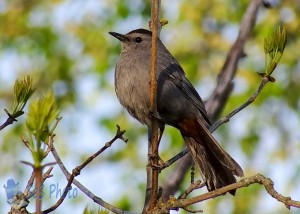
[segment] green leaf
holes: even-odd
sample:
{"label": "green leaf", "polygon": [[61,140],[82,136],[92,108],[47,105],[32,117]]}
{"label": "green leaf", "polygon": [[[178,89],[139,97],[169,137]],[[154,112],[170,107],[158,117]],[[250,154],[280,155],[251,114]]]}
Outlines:
{"label": "green leaf", "polygon": [[265,58],[265,69],[266,67],[265,73],[261,74],[265,76],[270,76],[277,66],[281,58],[285,48],[287,41],[287,35],[286,30],[282,27],[278,27],[271,36],[270,36],[264,40],[264,51],[266,55]]}
{"label": "green leaf", "polygon": [[49,91],[46,95],[41,97],[41,98],[34,100],[30,103],[28,115],[26,123],[26,125],[29,131],[34,135],[36,140],[45,142],[45,138],[49,135],[49,127],[52,122],[57,118],[59,112],[58,111],[53,93],[53,91]]}
{"label": "green leaf", "polygon": [[33,80],[32,79],[30,76],[27,76],[22,80],[17,79],[14,86],[14,102],[13,109],[12,113],[13,115],[23,110],[27,102],[34,92],[35,90],[32,85]]}

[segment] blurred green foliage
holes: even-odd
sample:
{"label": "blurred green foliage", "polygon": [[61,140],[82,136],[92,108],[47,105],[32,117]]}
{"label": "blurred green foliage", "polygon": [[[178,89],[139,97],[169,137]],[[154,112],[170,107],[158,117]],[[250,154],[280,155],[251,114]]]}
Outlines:
{"label": "blurred green foliage", "polygon": [[49,91],[47,94],[39,98],[32,101],[29,106],[28,114],[26,120],[26,125],[29,132],[34,136],[36,140],[45,142],[45,137],[43,137],[45,130],[49,135],[49,127],[52,122],[57,118],[58,114],[58,110],[55,101],[54,95],[52,91]]}
{"label": "blurred green foliage", "polygon": [[[62,115],[75,111],[84,116],[88,105],[90,109],[106,106],[107,102],[102,96],[103,92],[109,95],[111,99],[115,98],[113,86],[113,71],[120,49],[119,43],[109,37],[108,32],[113,31],[124,33],[139,27],[147,28],[150,15],[150,0],[141,1],[127,0],[77,1],[52,0],[45,1],[0,0],[0,103],[3,110],[14,100],[13,83],[16,79],[28,74],[33,76],[38,96],[53,87],[58,109]],[[288,195],[300,189],[298,181],[300,177],[299,169],[300,163],[294,160],[300,152],[298,128],[299,130],[300,84],[299,62],[300,50],[300,6],[298,0],[279,1],[271,8],[261,7],[255,28],[244,50],[247,56],[240,61],[232,95],[222,115],[226,114],[248,99],[261,82],[257,72],[264,72],[264,40],[279,24],[287,30],[287,45],[279,65],[272,75],[277,81],[271,85],[267,85],[254,103],[217,131],[217,136],[226,150],[241,162],[247,176],[259,172],[275,179],[276,164],[291,168],[280,187],[283,194]],[[189,79],[193,82],[203,97],[208,97],[212,91],[218,73],[222,67],[227,53],[237,35],[240,21],[250,1],[245,1],[163,0],[162,5],[162,17],[170,22],[164,27],[161,34],[163,41],[185,70]],[[113,146],[94,167],[102,167],[105,163],[126,164],[126,170],[117,172],[122,187],[111,203],[137,211],[142,209],[145,181],[144,176],[147,148],[145,128],[130,119],[119,104],[116,111],[109,115],[92,113],[90,117],[98,119],[98,129],[104,130],[113,137],[116,122],[127,131],[125,136],[129,138],[129,144]],[[271,213],[289,213],[283,206],[269,197],[261,187],[255,186],[237,191],[237,197],[223,197],[196,206],[210,213]],[[21,120],[0,135],[0,149],[3,154],[0,160],[15,164],[0,168],[0,174],[9,176],[9,169],[14,168],[17,161],[15,157],[25,149],[20,140],[20,136],[24,135],[24,121]],[[62,126],[59,137],[64,141],[61,149],[65,159],[85,157],[91,153],[83,150],[74,151],[70,137],[84,129],[75,117]],[[183,144],[179,133],[173,129],[167,129],[161,147],[162,158],[168,159],[181,150]],[[89,92],[85,91],[92,83],[85,83],[89,77],[98,83]],[[161,173],[161,181],[167,181],[171,168]],[[181,190],[188,185],[189,179],[187,175],[186,183],[182,185]],[[24,169],[18,167],[20,176],[24,173]],[[270,204],[262,209],[265,200]],[[9,66],[1,66],[6,60]],[[1,114],[1,122],[6,115]],[[94,151],[98,149],[99,145],[95,145]],[[81,203],[82,211],[85,205]]]}
{"label": "blurred green foliage", "polygon": [[83,212],[83,214],[109,214],[109,211],[104,209],[98,208],[99,209],[95,209],[87,207],[86,207]]}
{"label": "blurred green foliage", "polygon": [[42,162],[45,157],[44,152],[44,148],[43,143],[48,144],[48,137],[53,134],[53,130],[50,130],[50,126],[58,116],[58,111],[55,100],[54,96],[53,91],[49,91],[48,93],[38,99],[32,101],[29,106],[28,113],[26,119],[26,126],[28,130],[29,136],[28,147],[32,154],[35,166],[40,167]]}

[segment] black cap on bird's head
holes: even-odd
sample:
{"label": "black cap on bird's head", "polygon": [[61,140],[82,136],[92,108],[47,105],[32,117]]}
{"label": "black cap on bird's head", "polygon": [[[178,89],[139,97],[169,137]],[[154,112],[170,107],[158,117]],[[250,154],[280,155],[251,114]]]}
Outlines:
{"label": "black cap on bird's head", "polygon": [[141,36],[145,36],[150,37],[152,36],[152,32],[148,30],[144,29],[136,29],[131,31],[126,34],[122,34],[114,32],[110,32],[108,33],[122,42],[128,43],[128,42],[132,41],[133,36],[136,43],[140,43],[142,40]]}
{"label": "black cap on bird's head", "polygon": [[127,35],[136,33],[139,34],[143,34],[152,36],[152,32],[148,30],[140,28],[140,29],[133,30],[128,33],[127,34]]}

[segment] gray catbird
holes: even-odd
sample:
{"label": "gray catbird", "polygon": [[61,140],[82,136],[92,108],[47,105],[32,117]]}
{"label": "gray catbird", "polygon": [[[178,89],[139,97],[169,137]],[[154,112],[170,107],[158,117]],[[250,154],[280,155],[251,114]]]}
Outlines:
{"label": "gray catbird", "polygon": [[[233,176],[243,176],[243,171],[237,162],[225,151],[221,147],[208,130],[211,124],[208,118],[203,101],[193,86],[186,77],[183,70],[176,60],[170,53],[163,44],[159,38],[157,44],[157,114],[156,116],[159,122],[159,126],[162,130],[166,124],[170,125],[180,130],[182,136],[191,154],[194,161],[199,167],[203,178],[209,191],[234,183],[237,179]],[[140,122],[147,125],[149,131],[151,126],[150,102],[149,89],[151,62],[151,40],[152,32],[144,29],[136,29],[124,35],[110,31],[111,35],[121,41],[121,54],[117,63],[115,71],[115,91],[120,102],[127,110],[130,114]],[[230,193],[234,194],[235,190]]]}

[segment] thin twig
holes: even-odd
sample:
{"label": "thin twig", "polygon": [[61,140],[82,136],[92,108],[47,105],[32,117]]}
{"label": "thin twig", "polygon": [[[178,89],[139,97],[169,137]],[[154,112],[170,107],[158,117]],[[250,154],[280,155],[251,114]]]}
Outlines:
{"label": "thin twig", "polygon": [[183,157],[189,152],[187,148],[186,149],[186,146],[184,150],[180,152],[176,155],[170,159],[165,162],[164,163],[161,167],[161,171],[162,170],[168,167],[178,160]]}
{"label": "thin twig", "polygon": [[53,211],[58,207],[59,207],[64,200],[68,193],[72,188],[71,186],[75,176],[75,175],[73,171],[70,177],[69,176],[68,182],[65,188],[63,193],[59,199],[54,205],[47,209],[43,211],[43,214],[49,213]]}
{"label": "thin twig", "polygon": [[[72,180],[72,183],[76,186],[84,193],[96,203],[108,210],[114,213],[121,214],[125,213],[127,214],[131,214],[130,212],[126,212],[117,208],[110,204],[106,202],[102,199],[96,196],[83,185],[73,177],[75,177],[74,175],[79,172],[76,172],[75,168],[71,175],[64,165],[57,152],[53,143],[53,138],[49,138],[49,145],[52,149],[51,151],[57,163],[64,174],[68,181]],[[114,142],[118,139],[122,139],[125,143],[128,140],[122,136],[126,132],[124,131],[120,131],[120,128],[117,124],[117,132],[113,139],[105,144],[105,146],[103,147],[96,153],[95,154],[99,153],[100,150],[103,152],[105,150],[104,147],[107,148]],[[44,211],[43,213],[47,213],[47,211],[53,208],[50,207],[50,208]],[[59,200],[63,200],[61,197]],[[60,201],[56,203],[61,203]],[[84,164],[86,163],[85,161]]]}
{"label": "thin twig", "polygon": [[62,119],[64,117],[58,117],[57,119],[56,117],[56,122],[55,123],[49,132],[52,136],[54,134],[54,130],[55,130],[58,124]]}
{"label": "thin twig", "polygon": [[24,191],[24,195],[27,197],[30,192],[30,190],[33,185],[35,177],[34,174],[34,170],[33,170],[31,175],[27,183],[26,187]]}
{"label": "thin twig", "polygon": [[118,124],[117,126],[117,130],[116,134],[112,139],[112,140],[106,143],[101,149],[91,156],[83,163],[79,166],[76,167],[75,170],[78,173],[75,173],[75,176],[79,175],[81,170],[86,166],[94,159],[98,156],[113,144],[117,139],[122,139],[126,144],[128,140],[129,139],[124,138],[123,136],[125,132],[124,130],[120,130],[120,128]]}
{"label": "thin twig", "polygon": [[229,122],[230,119],[236,114],[248,106],[255,101],[255,100],[264,87],[270,80],[268,76],[264,77],[263,76],[261,83],[258,88],[250,98],[244,103],[233,111],[231,112],[226,116],[217,121],[209,130],[212,132],[213,132],[221,125],[225,123]]}
{"label": "thin twig", "polygon": [[197,189],[201,188],[205,186],[205,183],[200,180],[196,181],[195,183],[191,183],[189,187],[185,190],[183,194],[179,196],[179,199],[183,199],[187,198],[187,197],[190,193],[196,189]]}
{"label": "thin twig", "polygon": [[1,125],[0,126],[0,131],[9,125],[13,124],[12,123],[17,121],[17,119],[15,119],[23,114],[25,113],[23,111],[19,111],[13,114],[13,115],[9,113],[5,108],[4,110],[8,116],[7,120]]}
{"label": "thin twig", "polygon": [[27,148],[31,151],[31,148],[29,143],[26,139],[22,137],[22,141]]}

